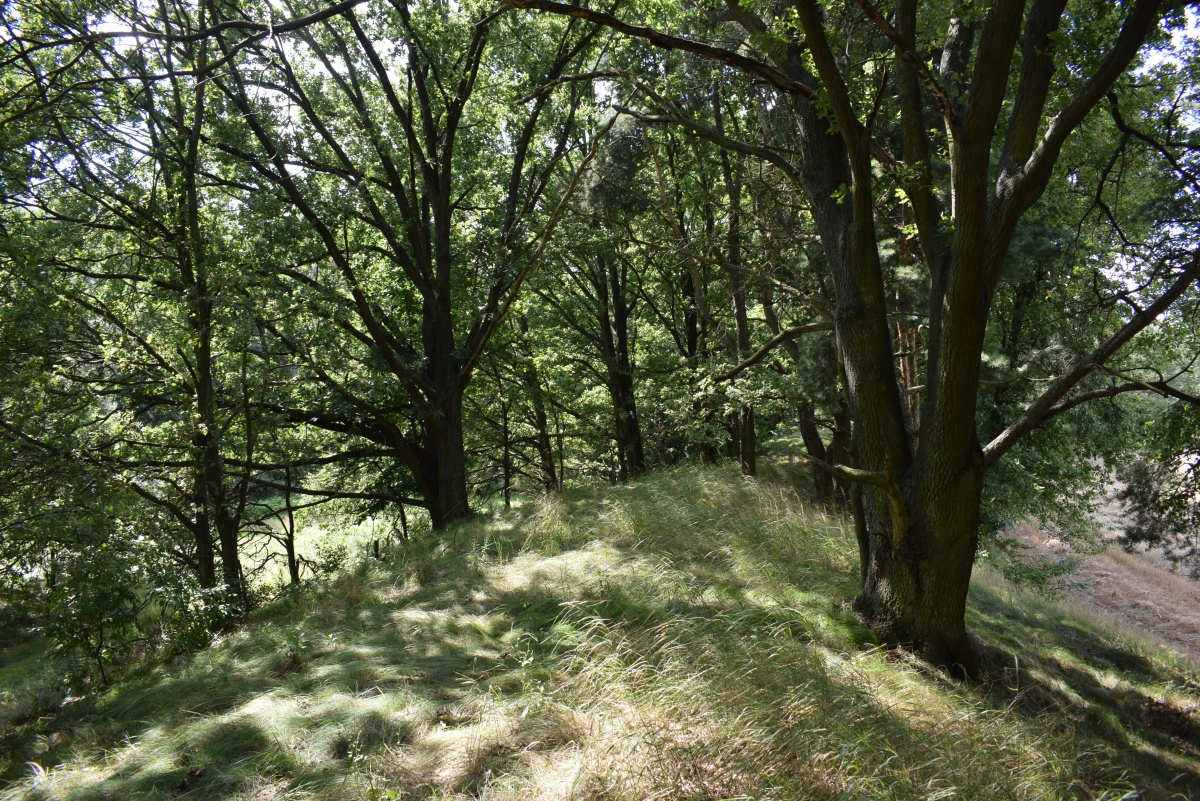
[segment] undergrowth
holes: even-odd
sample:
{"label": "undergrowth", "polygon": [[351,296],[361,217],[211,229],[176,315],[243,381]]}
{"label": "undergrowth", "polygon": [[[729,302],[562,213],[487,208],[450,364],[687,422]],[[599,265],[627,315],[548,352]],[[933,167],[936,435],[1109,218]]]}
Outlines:
{"label": "undergrowth", "polygon": [[975,583],[970,626],[1015,664],[991,684],[963,684],[903,654],[880,647],[849,609],[856,589],[856,549],[845,523],[803,505],[784,481],[746,481],[724,469],[679,468],[627,486],[583,490],[473,520],[279,599],[207,651],[144,671],[100,693],[34,718],[7,717],[4,799],[489,799],[926,799],[1191,798],[1200,784],[1196,721],[1200,687],[1195,667],[1123,640],[987,575]]}

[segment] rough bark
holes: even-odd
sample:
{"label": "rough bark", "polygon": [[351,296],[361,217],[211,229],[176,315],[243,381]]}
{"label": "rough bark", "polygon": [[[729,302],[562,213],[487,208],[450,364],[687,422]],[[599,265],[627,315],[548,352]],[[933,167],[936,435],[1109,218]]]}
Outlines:
{"label": "rough bark", "polygon": [[462,423],[462,398],[461,393],[446,399],[437,418],[423,422],[424,443],[420,468],[423,500],[427,503],[433,529],[445,530],[455,521],[466,517],[470,512],[466,481],[466,465]]}

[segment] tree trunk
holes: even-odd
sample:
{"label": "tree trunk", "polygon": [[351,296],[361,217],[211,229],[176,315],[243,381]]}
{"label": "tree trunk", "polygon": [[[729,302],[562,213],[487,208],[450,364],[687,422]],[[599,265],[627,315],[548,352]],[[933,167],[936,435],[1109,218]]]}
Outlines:
{"label": "tree trunk", "polygon": [[[702,287],[698,289],[694,284],[691,270],[684,269],[683,274],[682,294],[684,307],[685,341],[688,363],[692,369],[696,369],[708,356],[706,320],[698,312],[696,300],[697,293],[703,291]],[[708,432],[712,429],[715,419],[715,411],[698,397],[693,400],[693,412],[698,420],[702,420],[705,437],[698,445],[699,457],[702,465],[715,465],[719,457],[718,450],[707,438]]]}
{"label": "tree trunk", "polygon": [[466,465],[462,421],[462,399],[460,390],[444,401],[441,415],[434,421],[425,420],[424,427],[423,493],[429,506],[432,527],[436,530],[445,530],[455,521],[467,516],[470,512],[466,484]]}
{"label": "tree trunk", "polygon": [[[850,409],[844,398],[839,398],[838,406],[834,416],[834,425],[832,437],[827,450],[827,460],[839,464],[857,464],[856,450],[852,445],[852,422]],[[851,493],[851,482],[839,477],[835,477],[834,482],[843,499],[849,498]]]}
{"label": "tree trunk", "polygon": [[740,436],[741,432],[740,415],[738,411],[730,411],[725,414],[724,421],[724,426],[726,431],[727,437],[725,445],[725,457],[731,459],[740,459],[741,453],[741,449]]}
{"label": "tree trunk", "polygon": [[531,392],[536,436],[536,443],[542,488],[547,492],[556,491],[559,487],[548,417],[546,412],[544,396],[535,369],[531,367],[525,374],[525,381]]}
{"label": "tree trunk", "polygon": [[502,399],[501,403],[502,445],[502,486],[505,509],[511,508],[512,455],[511,447],[508,403]]}
{"label": "tree trunk", "polygon": [[300,584],[299,565],[295,548],[295,520],[291,499],[292,473],[290,465],[285,467],[285,486],[284,497],[286,516],[284,523],[285,529],[285,537],[284,542],[290,583],[295,586]]}
{"label": "tree trunk", "polygon": [[559,482],[557,473],[549,424],[544,402],[539,390],[535,393],[534,404],[535,427],[537,432],[536,447],[538,455],[542,487],[544,491],[550,492],[559,490]]}
{"label": "tree trunk", "polygon": [[619,463],[619,480],[624,481],[638,476],[645,472],[644,447],[638,419],[632,372],[629,338],[629,323],[630,311],[625,290],[624,271],[618,269],[617,261],[602,254],[597,257],[597,288],[600,302],[599,309],[600,344],[607,375],[607,380],[614,411],[614,423]]}
{"label": "tree trunk", "polygon": [[[746,299],[747,280],[746,269],[742,262],[741,203],[742,177],[742,160],[739,155],[735,169],[727,149],[722,148],[719,153],[729,204],[729,226],[727,234],[727,267],[731,280],[736,332],[736,352],[732,354],[736,364],[750,354],[751,341]],[[753,406],[745,403],[737,412],[735,445],[730,454],[739,458],[742,475],[756,476],[756,435]],[[719,95],[714,87],[712,98],[716,128],[723,136],[724,126]]]}
{"label": "tree trunk", "polygon": [[[540,480],[544,492],[558,491],[558,481],[548,416],[546,411],[545,396],[538,374],[536,364],[532,359],[528,359],[519,374],[531,396],[533,415],[533,423],[536,434],[535,441],[540,471]],[[524,336],[528,336],[528,322],[523,314],[517,317],[518,330]]]}
{"label": "tree trunk", "polygon": [[740,447],[739,451],[741,471],[744,476],[756,477],[756,438],[755,417],[753,405],[742,405],[738,416],[739,438]]}
{"label": "tree trunk", "polygon": [[198,582],[202,588],[208,589],[216,586],[216,567],[214,543],[209,522],[209,515],[207,499],[207,482],[202,469],[198,465],[195,469],[195,485],[194,500],[196,508],[194,523],[189,524],[194,538],[196,549],[195,557]]}
{"label": "tree trunk", "polygon": [[[801,436],[807,452],[812,458],[822,462],[830,462],[825,445],[816,423],[811,405],[806,404],[800,409],[799,419]],[[815,492],[818,501],[823,504],[830,504],[833,500],[833,479],[830,473],[818,465],[813,465],[812,472]]]}
{"label": "tree trunk", "polygon": [[965,604],[976,551],[983,472],[981,459],[971,468],[950,476],[929,476],[914,482],[915,491],[906,495],[906,507],[913,512],[907,532],[900,538],[893,532],[871,532],[868,541],[868,560],[862,591],[854,607],[869,620],[882,641],[908,645],[934,664],[974,668],[978,657],[973,650],[965,626]]}
{"label": "tree trunk", "polygon": [[[244,612],[248,600],[243,580],[238,549],[238,523],[231,514],[226,496],[223,460],[221,456],[212,352],[215,300],[209,285],[208,260],[200,219],[199,174],[199,146],[205,110],[204,84],[199,81],[194,90],[194,118],[188,131],[187,154],[183,172],[186,208],[187,247],[181,254],[181,273],[194,305],[190,311],[189,320],[195,340],[195,399],[200,420],[196,440],[199,448],[206,490],[206,500],[217,535],[220,550],[223,580],[227,590],[236,595]],[[205,63],[206,51],[202,46],[199,52],[199,64]]]}

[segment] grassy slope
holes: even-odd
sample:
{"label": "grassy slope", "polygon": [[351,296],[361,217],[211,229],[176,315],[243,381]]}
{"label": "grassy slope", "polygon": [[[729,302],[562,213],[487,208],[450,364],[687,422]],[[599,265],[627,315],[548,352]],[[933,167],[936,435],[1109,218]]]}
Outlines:
{"label": "grassy slope", "polygon": [[975,587],[970,625],[1011,652],[1022,672],[990,687],[963,685],[876,645],[847,608],[855,589],[852,539],[843,525],[804,508],[785,484],[745,482],[727,471],[685,468],[653,476],[635,486],[599,489],[482,520],[266,609],[255,622],[201,654],[154,669],[48,717],[9,727],[9,778],[46,767],[45,776],[14,780],[0,798],[339,799],[437,798],[542,799],[1118,798],[1136,788],[1147,798],[1200,797],[1197,726],[1186,713],[1200,704],[1197,669],[1121,641],[1053,604],[1030,598],[985,577]]}

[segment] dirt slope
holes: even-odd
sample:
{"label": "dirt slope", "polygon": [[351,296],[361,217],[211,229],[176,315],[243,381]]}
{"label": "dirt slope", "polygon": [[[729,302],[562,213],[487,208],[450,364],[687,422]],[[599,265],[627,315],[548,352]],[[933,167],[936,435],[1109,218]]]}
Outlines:
{"label": "dirt slope", "polygon": [[[1097,521],[1110,545],[1103,553],[1082,556],[1079,571],[1071,580],[1081,585],[1065,591],[1066,598],[1072,603],[1078,603],[1090,613],[1106,621],[1127,635],[1142,639],[1151,644],[1166,647],[1200,665],[1200,582],[1189,579],[1185,573],[1171,570],[1172,566],[1158,551],[1126,553],[1116,541],[1121,534],[1125,512],[1121,503],[1110,495],[1097,512]],[[1021,525],[1017,533],[1030,548],[1033,556],[1043,558],[1062,558],[1072,552],[1069,546],[1029,525]]]}

